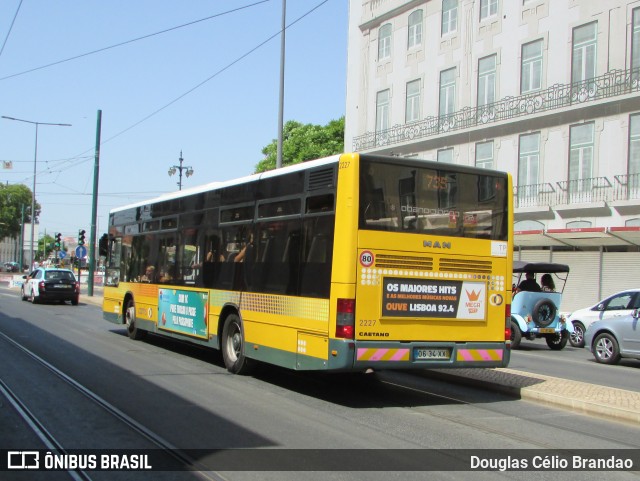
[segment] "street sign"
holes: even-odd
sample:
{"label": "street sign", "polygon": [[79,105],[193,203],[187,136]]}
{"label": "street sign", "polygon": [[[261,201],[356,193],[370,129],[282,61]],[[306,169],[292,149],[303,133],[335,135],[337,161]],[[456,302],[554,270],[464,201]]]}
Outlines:
{"label": "street sign", "polygon": [[77,258],[85,258],[87,254],[87,250],[85,246],[77,246],[75,250],[75,254]]}
{"label": "street sign", "polygon": [[64,259],[66,256],[66,252],[64,251],[59,251],[58,254],[58,256],[60,259]]}

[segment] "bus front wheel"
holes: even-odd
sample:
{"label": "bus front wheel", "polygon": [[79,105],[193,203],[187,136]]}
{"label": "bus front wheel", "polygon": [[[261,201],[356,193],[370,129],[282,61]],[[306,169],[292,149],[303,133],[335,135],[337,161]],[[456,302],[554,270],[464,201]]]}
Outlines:
{"label": "bus front wheel", "polygon": [[250,372],[254,363],[244,355],[244,342],[241,321],[237,314],[231,314],[226,317],[222,333],[222,341],[221,346],[224,363],[229,372],[236,374],[246,374]]}
{"label": "bus front wheel", "polygon": [[130,298],[127,302],[124,314],[125,322],[128,334],[131,339],[136,340],[140,340],[145,336],[146,332],[142,330],[139,330],[136,326],[135,305],[134,300]]}

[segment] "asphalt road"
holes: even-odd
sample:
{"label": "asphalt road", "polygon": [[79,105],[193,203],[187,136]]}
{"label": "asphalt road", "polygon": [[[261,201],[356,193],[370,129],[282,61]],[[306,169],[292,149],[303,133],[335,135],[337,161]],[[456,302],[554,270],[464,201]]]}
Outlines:
{"label": "asphalt road", "polygon": [[[68,305],[33,305],[20,301],[13,291],[0,291],[0,377],[66,448],[117,448],[125,446],[147,447],[148,440],[118,417],[97,408],[93,399],[80,395],[23,350],[28,350],[155,436],[180,449],[202,449],[210,451],[199,459],[214,473],[212,479],[246,480],[285,479],[351,480],[356,479],[434,479],[428,473],[395,471],[391,473],[352,471],[348,465],[338,463],[320,472],[216,472],[214,449],[293,449],[378,450],[370,462],[393,461],[393,450],[438,449],[494,449],[509,453],[524,449],[571,450],[640,449],[639,427],[597,419],[516,399],[488,390],[453,384],[408,372],[383,372],[366,375],[333,375],[293,372],[268,366],[250,377],[230,375],[214,352],[153,336],[140,343],[128,339],[124,330],[102,320],[99,307],[84,303],[76,307]],[[473,472],[473,479],[603,479],[603,472],[487,472]],[[10,409],[4,399],[0,399],[4,408],[0,413],[0,443],[14,447],[30,441],[27,429]],[[542,351],[516,353],[515,362],[528,360],[552,364]],[[435,479],[460,479],[464,473],[439,471]],[[632,473],[610,472],[606,479],[637,479]],[[91,473],[91,479],[114,479],[110,476]],[[589,361],[576,359],[575,364],[590,367]]]}

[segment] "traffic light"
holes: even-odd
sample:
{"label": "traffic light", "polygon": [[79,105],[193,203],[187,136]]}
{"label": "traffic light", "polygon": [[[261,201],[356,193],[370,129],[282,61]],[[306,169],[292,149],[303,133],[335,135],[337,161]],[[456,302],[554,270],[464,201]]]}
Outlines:
{"label": "traffic light", "polygon": [[78,235],[78,245],[81,246],[85,244],[85,231],[84,229],[80,229]]}
{"label": "traffic light", "polygon": [[98,253],[99,251],[99,256],[105,256],[105,258],[108,254],[109,242],[109,237],[107,233],[104,233],[100,239],[99,242],[99,246]]}
{"label": "traffic light", "polygon": [[62,233],[56,233],[55,236],[55,242],[54,244],[55,250],[60,250],[62,245],[61,234]]}

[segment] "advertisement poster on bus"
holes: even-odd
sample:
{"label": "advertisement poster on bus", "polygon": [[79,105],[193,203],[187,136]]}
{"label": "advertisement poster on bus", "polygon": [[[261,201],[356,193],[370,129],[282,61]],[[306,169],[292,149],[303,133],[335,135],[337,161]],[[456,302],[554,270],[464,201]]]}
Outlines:
{"label": "advertisement poster on bus", "polygon": [[207,338],[208,293],[203,291],[192,291],[164,288],[159,289],[158,316],[158,328],[168,330],[202,338]]}
{"label": "advertisement poster on bus", "polygon": [[446,318],[466,320],[481,320],[485,319],[486,301],[486,284],[481,282],[427,279],[413,279],[386,277],[383,282],[382,313],[383,317],[393,317]]}

